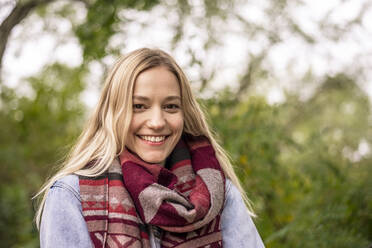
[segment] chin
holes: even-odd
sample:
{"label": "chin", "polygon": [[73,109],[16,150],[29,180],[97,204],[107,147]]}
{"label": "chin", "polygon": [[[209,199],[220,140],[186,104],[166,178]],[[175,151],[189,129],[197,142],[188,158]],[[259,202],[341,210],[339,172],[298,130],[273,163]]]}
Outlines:
{"label": "chin", "polygon": [[165,159],[165,157],[161,156],[140,156],[140,158],[144,161],[148,163],[158,164],[162,163]]}

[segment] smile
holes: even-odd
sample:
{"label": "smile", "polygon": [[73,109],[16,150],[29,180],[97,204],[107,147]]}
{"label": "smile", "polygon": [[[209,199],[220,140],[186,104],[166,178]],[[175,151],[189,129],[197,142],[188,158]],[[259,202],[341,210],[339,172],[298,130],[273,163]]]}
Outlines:
{"label": "smile", "polygon": [[163,143],[163,141],[169,136],[152,136],[136,135],[140,138],[145,141],[147,141],[153,143]]}

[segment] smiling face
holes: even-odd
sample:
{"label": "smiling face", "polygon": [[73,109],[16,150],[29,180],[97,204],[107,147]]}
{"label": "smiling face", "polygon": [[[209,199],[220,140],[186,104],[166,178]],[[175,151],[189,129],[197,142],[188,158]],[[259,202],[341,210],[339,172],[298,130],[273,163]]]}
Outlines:
{"label": "smiling face", "polygon": [[134,88],[133,95],[133,115],[128,133],[126,145],[131,151],[135,153],[143,160],[150,163],[163,163],[180,139],[183,130],[184,120],[181,105],[180,87],[176,76],[165,67],[159,66],[144,71],[137,77]]}

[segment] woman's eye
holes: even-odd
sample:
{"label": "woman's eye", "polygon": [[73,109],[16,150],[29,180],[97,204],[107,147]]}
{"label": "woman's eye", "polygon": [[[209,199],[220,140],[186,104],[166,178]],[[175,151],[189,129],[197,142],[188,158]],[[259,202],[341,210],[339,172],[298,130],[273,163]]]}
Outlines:
{"label": "woman's eye", "polygon": [[141,110],[145,108],[146,107],[142,104],[133,104],[133,109],[136,110]]}
{"label": "woman's eye", "polygon": [[179,105],[175,104],[167,104],[166,107],[166,109],[172,110],[176,110],[179,109]]}

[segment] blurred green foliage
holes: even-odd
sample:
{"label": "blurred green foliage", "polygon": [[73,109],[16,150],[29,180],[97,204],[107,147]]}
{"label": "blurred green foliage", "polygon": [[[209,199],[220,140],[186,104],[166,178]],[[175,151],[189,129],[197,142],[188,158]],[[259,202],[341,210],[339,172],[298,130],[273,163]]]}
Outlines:
{"label": "blurred green foliage", "polygon": [[0,137],[0,173],[1,177],[0,190],[0,233],[1,247],[38,247],[38,234],[32,222],[34,214],[31,198],[38,190],[47,175],[52,173],[51,169],[68,151],[68,146],[80,132],[84,115],[83,106],[80,102],[79,97],[83,86],[78,79],[85,73],[83,69],[72,69],[56,64],[47,68],[38,75],[27,80],[22,86],[27,87],[29,96],[20,96],[12,89],[2,86],[0,96],[1,107],[0,112],[0,124],[1,128]]}
{"label": "blurred green foliage", "polygon": [[[241,179],[249,197],[253,202],[258,215],[256,223],[267,247],[367,247],[372,241],[372,206],[371,153],[365,156],[355,155],[361,141],[371,143],[371,105],[368,98],[352,79],[340,74],[324,81],[318,91],[308,100],[300,100],[297,95],[288,96],[285,103],[270,107],[263,98],[251,97],[244,101],[237,101],[230,92],[225,91],[220,96],[205,102],[213,125],[218,133],[224,146],[231,154],[236,166],[236,171]],[[353,151],[354,157],[347,153]]]}
{"label": "blurred green foliage", "polygon": [[102,58],[108,54],[116,53],[119,51],[111,50],[107,50],[108,46],[109,40],[115,33],[119,32],[118,26],[125,21],[120,18],[118,14],[119,11],[126,8],[131,9],[135,9],[148,10],[159,2],[156,0],[111,0],[109,5],[107,0],[96,0],[89,6],[86,21],[75,28],[75,32],[84,50],[84,58],[87,60]]}

